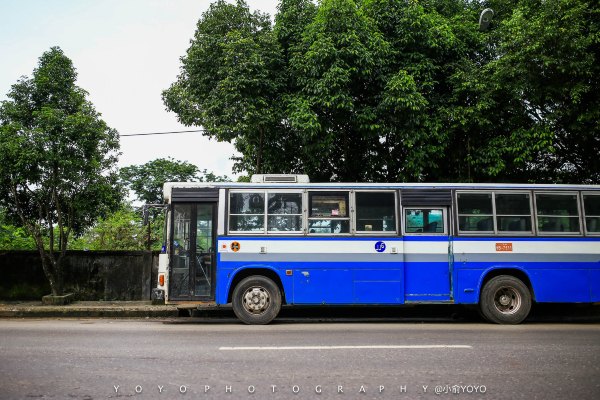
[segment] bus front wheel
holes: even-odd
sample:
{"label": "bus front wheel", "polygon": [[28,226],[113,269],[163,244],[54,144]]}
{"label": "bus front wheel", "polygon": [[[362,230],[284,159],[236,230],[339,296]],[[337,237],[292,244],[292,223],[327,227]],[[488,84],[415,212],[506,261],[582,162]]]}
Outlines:
{"label": "bus front wheel", "polygon": [[232,298],[232,304],[235,315],[243,322],[247,324],[258,325],[269,324],[278,314],[281,307],[281,293],[278,286],[270,279],[265,276],[250,276],[240,281],[235,287]]}
{"label": "bus front wheel", "polygon": [[526,285],[520,280],[512,276],[506,275],[502,275],[493,278],[485,284],[481,293],[480,304],[480,309],[485,318],[491,322],[499,324],[518,324],[524,320],[530,312],[532,301],[530,292]]}

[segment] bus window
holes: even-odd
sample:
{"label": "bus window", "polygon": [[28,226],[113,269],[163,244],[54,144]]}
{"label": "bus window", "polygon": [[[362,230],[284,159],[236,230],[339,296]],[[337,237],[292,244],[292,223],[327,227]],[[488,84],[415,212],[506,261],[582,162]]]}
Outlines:
{"label": "bus window", "polygon": [[536,203],[537,223],[538,229],[540,233],[580,233],[578,208],[577,201],[577,194],[570,193],[566,194],[556,194],[536,193]]}
{"label": "bus window", "polygon": [[494,232],[493,210],[492,201],[492,193],[457,193],[458,207],[459,231],[466,232]]}
{"label": "bus window", "polygon": [[497,228],[499,232],[517,232],[532,233],[532,225],[531,198],[529,193],[495,193],[496,219]]}
{"label": "bus window", "polygon": [[265,211],[264,193],[260,192],[231,192],[230,197],[229,231],[234,232],[264,232],[265,224],[264,209]]}
{"label": "bus window", "polygon": [[356,230],[359,232],[396,232],[396,219],[395,214],[396,207],[395,192],[356,192]]}
{"label": "bus window", "polygon": [[444,213],[443,209],[406,208],[405,208],[404,209],[404,214],[405,218],[404,223],[404,230],[406,234],[417,233],[436,233],[441,234],[445,233]]}
{"label": "bus window", "polygon": [[586,232],[589,233],[600,233],[600,195],[583,194],[583,198],[585,214]]}
{"label": "bus window", "polygon": [[302,232],[302,193],[269,193],[267,207],[267,230],[270,232]]}
{"label": "bus window", "polygon": [[348,192],[319,192],[309,192],[309,205],[308,232],[315,234],[348,234],[350,226],[348,200],[349,196]]}

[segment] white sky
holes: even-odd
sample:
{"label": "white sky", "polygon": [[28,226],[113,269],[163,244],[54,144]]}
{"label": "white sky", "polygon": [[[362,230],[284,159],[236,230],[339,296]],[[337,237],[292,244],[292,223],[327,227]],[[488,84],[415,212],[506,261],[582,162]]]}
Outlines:
{"label": "white sky", "polygon": [[[40,56],[52,46],[59,46],[73,62],[78,74],[78,85],[89,92],[89,97],[106,122],[122,134],[184,130],[194,129],[177,123],[175,114],[166,111],[161,99],[161,92],[174,82],[179,72],[180,63],[179,58],[184,55],[194,34],[197,21],[210,4],[208,0],[0,0],[0,101],[5,99],[10,87],[23,75],[31,76]],[[119,166],[144,163],[156,158],[167,157],[190,162],[217,174],[233,176],[231,156],[235,153],[232,145],[209,140],[198,133],[180,133],[176,134],[121,138],[121,154]],[[251,9],[269,13],[273,18],[278,0],[246,0]]]}

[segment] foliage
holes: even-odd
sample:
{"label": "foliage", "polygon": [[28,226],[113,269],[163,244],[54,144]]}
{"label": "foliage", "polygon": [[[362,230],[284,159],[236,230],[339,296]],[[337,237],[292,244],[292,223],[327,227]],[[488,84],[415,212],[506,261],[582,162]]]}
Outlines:
{"label": "foliage", "polygon": [[75,240],[71,245],[71,249],[84,250],[143,250],[146,246],[147,237],[145,228],[142,224],[141,214],[130,205],[125,204],[120,209],[100,220],[80,237]]}
{"label": "foliage", "polygon": [[140,165],[134,165],[126,167],[120,169],[120,179],[123,184],[134,192],[138,200],[148,204],[158,204],[162,203],[163,193],[163,184],[166,182],[190,182],[194,181],[205,182],[225,182],[231,180],[226,176],[219,176],[205,169],[201,171],[196,165],[184,161],[180,161],[169,158],[167,159],[159,158]]}
{"label": "foliage", "polygon": [[41,56],[31,78],[24,77],[11,87],[7,100],[0,105],[0,159],[4,160],[0,166],[0,205],[4,207],[11,218],[18,221],[35,242],[41,257],[44,271],[54,295],[63,293],[63,279],[62,262],[71,236],[80,234],[100,217],[105,216],[117,207],[122,193],[118,184],[115,167],[119,145],[117,132],[107,126],[93,106],[86,98],[87,93],[75,84],[77,74],[70,59],[57,47],[53,47]]}
{"label": "foliage", "polygon": [[[218,0],[199,20],[198,29],[183,61],[179,79],[162,95],[166,105],[185,124],[205,125],[209,136],[235,143],[242,156],[236,160],[238,172],[300,172],[309,174],[313,180],[416,181],[495,181],[600,182],[599,84],[598,72],[599,6],[593,0],[323,0],[317,4],[309,0],[281,0],[274,24],[262,13],[251,13],[245,2],[238,0],[234,5]],[[496,12],[488,32],[478,31],[478,16],[484,7],[492,7]]]}
{"label": "foliage", "polygon": [[32,237],[28,235],[26,231],[21,227],[13,225],[7,221],[3,211],[0,209],[0,250],[32,250],[36,249],[36,244]]}
{"label": "foliage", "polygon": [[[241,0],[233,4],[220,0],[211,5],[199,21],[192,43],[182,61],[182,72],[175,83],[163,93],[163,99],[168,109],[176,112],[180,121],[188,125],[203,125],[209,137],[213,137],[220,141],[235,141],[236,149],[242,153],[242,158],[237,160],[238,169],[250,169],[258,173],[267,171],[273,163],[264,156],[277,156],[277,146],[270,148],[270,144],[278,144],[277,140],[282,118],[280,99],[283,78],[280,49],[273,33],[268,15],[258,12],[251,13],[247,4]],[[254,165],[249,164],[248,154],[253,154]]]}
{"label": "foliage", "polygon": [[[596,0],[522,0],[517,3],[509,17],[503,20],[498,29],[501,39],[497,58],[487,65],[485,71],[494,84],[502,87],[515,102],[531,126],[525,139],[539,143],[546,139],[551,145],[550,149],[543,147],[529,158],[528,170],[518,171],[524,174],[523,178],[530,180],[541,179],[552,182],[600,182],[600,106],[600,7]],[[517,132],[522,125],[513,128]],[[520,156],[521,150],[514,157]]]}

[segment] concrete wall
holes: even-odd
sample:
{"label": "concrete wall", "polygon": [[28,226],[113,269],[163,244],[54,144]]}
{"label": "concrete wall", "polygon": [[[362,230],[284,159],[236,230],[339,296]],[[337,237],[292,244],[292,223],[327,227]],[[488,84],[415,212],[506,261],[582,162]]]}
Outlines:
{"label": "concrete wall", "polygon": [[[158,252],[140,251],[68,251],[64,261],[65,275],[65,286],[66,292],[72,292],[77,294],[79,300],[149,300],[152,288],[156,286],[158,259]],[[37,251],[0,251],[0,299],[40,299],[42,295],[49,294],[50,289],[43,272],[39,255]]]}

